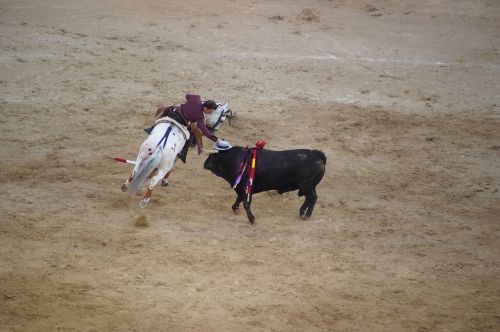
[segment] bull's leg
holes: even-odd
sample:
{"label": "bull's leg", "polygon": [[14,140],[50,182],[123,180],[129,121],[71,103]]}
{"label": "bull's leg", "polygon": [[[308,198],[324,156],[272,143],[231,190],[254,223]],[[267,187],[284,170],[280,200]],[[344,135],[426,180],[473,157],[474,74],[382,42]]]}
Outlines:
{"label": "bull's leg", "polygon": [[250,207],[251,205],[251,195],[249,201],[245,199],[243,201],[243,205],[246,211],[247,215],[248,218],[250,223],[253,224],[255,223],[255,218],[251,211]]}
{"label": "bull's leg", "polygon": [[245,196],[242,196],[238,195],[235,201],[232,206],[232,209],[235,214],[239,208],[240,203],[243,201],[244,197]]}
{"label": "bull's leg", "polygon": [[299,214],[301,218],[303,218],[306,212],[308,205],[308,200],[307,196],[306,196],[305,200],[301,207],[300,206]]}
{"label": "bull's leg", "polygon": [[[301,214],[301,217],[305,220],[309,219],[311,216],[314,209],[315,204],[317,200],[317,196],[315,188],[313,188],[313,189],[305,194],[306,196],[306,202],[305,200],[303,207],[307,202],[307,211],[304,216]],[[302,206],[301,208],[301,212],[302,214]]]}

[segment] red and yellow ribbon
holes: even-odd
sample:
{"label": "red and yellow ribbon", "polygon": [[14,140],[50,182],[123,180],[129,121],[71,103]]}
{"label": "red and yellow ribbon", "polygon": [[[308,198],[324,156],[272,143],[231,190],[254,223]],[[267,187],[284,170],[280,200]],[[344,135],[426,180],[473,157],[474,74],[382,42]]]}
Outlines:
{"label": "red and yellow ribbon", "polygon": [[255,174],[256,158],[257,152],[257,148],[253,148],[252,151],[251,168],[250,166],[249,177],[248,182],[246,190],[247,198],[247,202],[250,202],[250,199],[252,191],[252,187]]}

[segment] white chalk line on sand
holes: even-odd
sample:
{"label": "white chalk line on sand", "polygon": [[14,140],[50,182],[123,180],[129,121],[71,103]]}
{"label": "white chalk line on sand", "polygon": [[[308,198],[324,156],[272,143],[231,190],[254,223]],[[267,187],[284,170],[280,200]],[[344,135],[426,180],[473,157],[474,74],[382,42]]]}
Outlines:
{"label": "white chalk line on sand", "polygon": [[347,61],[356,62],[388,64],[398,64],[420,66],[418,65],[430,66],[449,67],[453,66],[466,67],[479,67],[489,69],[500,70],[500,64],[492,63],[452,62],[411,58],[380,58],[349,56],[339,56],[318,48],[318,50],[323,54],[313,55],[290,54],[282,53],[248,52],[223,52],[216,55],[220,57],[228,57],[240,59],[275,59],[294,60],[298,61],[303,60],[311,60],[334,61],[343,62]]}
{"label": "white chalk line on sand", "polygon": [[[357,56],[340,56],[327,52],[320,48],[317,49],[322,54],[312,55],[278,53],[254,52],[223,52],[214,55],[220,57],[226,57],[240,59],[271,59],[301,61],[311,60],[326,61],[335,61],[350,65],[357,62],[366,63],[374,63],[394,65],[432,66],[447,67],[477,67],[487,69],[500,70],[500,64],[492,63],[454,62],[413,58],[377,58]],[[9,62],[18,60],[31,61],[59,58],[61,55],[53,54],[24,54],[6,53],[4,52],[0,54],[0,62],[5,64]]]}

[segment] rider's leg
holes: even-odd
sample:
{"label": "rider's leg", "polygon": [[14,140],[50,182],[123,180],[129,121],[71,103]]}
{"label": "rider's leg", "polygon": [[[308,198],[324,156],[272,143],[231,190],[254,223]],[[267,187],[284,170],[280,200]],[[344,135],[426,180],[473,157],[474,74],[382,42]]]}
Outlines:
{"label": "rider's leg", "polygon": [[190,143],[188,142],[187,141],[184,145],[184,146],[180,153],[179,151],[178,158],[184,163],[186,163],[186,159]]}

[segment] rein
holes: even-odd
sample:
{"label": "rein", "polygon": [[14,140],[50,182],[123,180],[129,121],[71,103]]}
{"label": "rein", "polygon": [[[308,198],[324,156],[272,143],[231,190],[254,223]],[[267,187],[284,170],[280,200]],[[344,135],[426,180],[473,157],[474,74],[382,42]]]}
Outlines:
{"label": "rein", "polygon": [[223,110],[219,116],[218,120],[216,122],[212,127],[208,126],[206,127],[211,130],[215,130],[215,128],[220,124],[222,117],[225,115],[224,112]]}
{"label": "rein", "polygon": [[[223,123],[222,117],[223,118],[224,116],[229,120],[230,126],[232,122],[231,121],[233,117],[233,113],[232,113],[231,109],[225,109],[220,112],[220,113],[217,120],[214,125],[211,126],[207,124],[207,128],[211,130],[216,130],[217,126],[218,126]],[[218,106],[221,106],[221,104],[218,104]]]}

